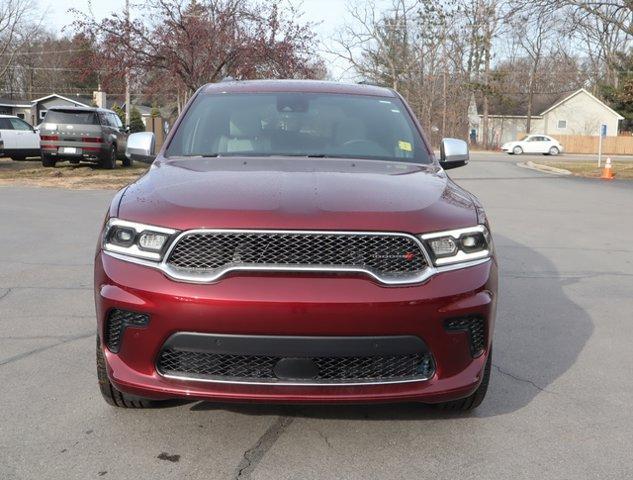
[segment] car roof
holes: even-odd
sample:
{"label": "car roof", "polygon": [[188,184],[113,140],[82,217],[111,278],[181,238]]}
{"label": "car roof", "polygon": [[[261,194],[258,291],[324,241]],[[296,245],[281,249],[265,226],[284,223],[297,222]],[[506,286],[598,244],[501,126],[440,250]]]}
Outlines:
{"label": "car roof", "polygon": [[202,93],[207,94],[230,93],[269,93],[286,92],[309,93],[326,93],[356,95],[364,95],[384,97],[395,97],[396,93],[392,89],[368,84],[353,84],[329,81],[309,80],[234,80],[208,84],[201,88]]}

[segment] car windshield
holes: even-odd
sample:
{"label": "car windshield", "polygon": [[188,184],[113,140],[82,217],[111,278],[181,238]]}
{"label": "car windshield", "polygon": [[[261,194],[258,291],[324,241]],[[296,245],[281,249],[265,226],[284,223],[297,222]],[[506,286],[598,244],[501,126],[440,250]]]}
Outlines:
{"label": "car windshield", "polygon": [[355,95],[308,93],[242,94],[201,94],[185,115],[166,151],[166,156],[281,156],[377,159],[421,163],[430,163],[429,154],[403,103],[398,98]]}
{"label": "car windshield", "polygon": [[92,125],[99,124],[97,117],[95,112],[89,111],[63,110],[49,110],[46,114],[44,121],[47,123],[60,124],[71,124]]}

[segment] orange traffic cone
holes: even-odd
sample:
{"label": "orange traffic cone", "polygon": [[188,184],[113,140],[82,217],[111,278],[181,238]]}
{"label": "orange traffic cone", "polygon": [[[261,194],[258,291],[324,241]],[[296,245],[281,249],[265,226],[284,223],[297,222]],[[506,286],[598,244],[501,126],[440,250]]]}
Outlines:
{"label": "orange traffic cone", "polygon": [[612,166],[610,157],[606,159],[605,165],[602,171],[600,178],[605,179],[610,179],[608,180],[614,179],[615,175],[612,171]]}

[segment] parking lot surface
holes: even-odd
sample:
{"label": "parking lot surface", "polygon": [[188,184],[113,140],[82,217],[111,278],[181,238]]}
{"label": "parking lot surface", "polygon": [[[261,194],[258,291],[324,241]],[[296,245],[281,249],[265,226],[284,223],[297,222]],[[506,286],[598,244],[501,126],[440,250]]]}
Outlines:
{"label": "parking lot surface", "polygon": [[633,321],[633,184],[552,176],[517,167],[515,157],[476,153],[469,166],[448,172],[459,183],[480,197],[490,218],[501,265],[500,298],[494,346],[494,369],[488,396],[481,407],[469,415],[449,415],[415,404],[376,406],[297,406],[225,405],[201,402],[177,403],[156,410],[129,411],[110,408],[99,395],[94,366],[95,325],[92,286],[92,262],[98,232],[113,191],[56,189],[0,186],[0,479],[174,478],[193,479],[471,479],[621,479],[633,477]]}

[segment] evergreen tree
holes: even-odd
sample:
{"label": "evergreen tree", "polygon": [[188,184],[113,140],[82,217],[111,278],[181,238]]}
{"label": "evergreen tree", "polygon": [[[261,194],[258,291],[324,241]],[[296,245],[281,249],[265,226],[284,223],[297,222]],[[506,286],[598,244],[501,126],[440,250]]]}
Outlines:
{"label": "evergreen tree", "polygon": [[136,107],[133,107],[131,111],[130,118],[130,133],[134,133],[141,132],[145,131],[145,126],[142,119],[141,115],[139,111]]}
{"label": "evergreen tree", "polygon": [[125,110],[117,104],[112,105],[112,109],[117,115],[121,121],[124,126],[126,122],[125,115]]}

